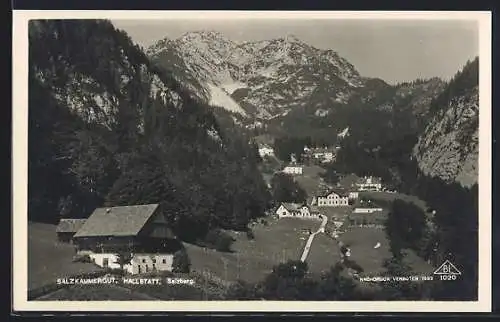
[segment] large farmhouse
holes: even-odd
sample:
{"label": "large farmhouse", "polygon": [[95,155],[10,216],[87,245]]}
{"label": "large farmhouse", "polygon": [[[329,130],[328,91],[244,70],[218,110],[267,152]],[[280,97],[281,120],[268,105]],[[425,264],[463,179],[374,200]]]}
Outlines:
{"label": "large farmhouse", "polygon": [[276,213],[279,218],[294,217],[294,218],[317,219],[321,219],[321,216],[319,212],[313,210],[309,207],[307,205],[294,203],[281,203],[281,205],[277,208]]}
{"label": "large farmhouse", "polygon": [[312,204],[317,206],[320,207],[332,207],[349,206],[349,196],[350,195],[339,192],[333,192],[333,191],[325,195],[319,196],[318,196],[312,200]]}
{"label": "large farmhouse", "polygon": [[85,219],[62,218],[64,219],[60,219],[58,226],[56,228],[57,237],[60,242],[72,242],[73,238],[73,237],[78,230],[82,227],[86,220],[87,219]]}
{"label": "large farmhouse", "polygon": [[131,257],[130,263],[125,264],[123,268],[131,274],[138,274],[153,271],[168,271],[172,270],[173,254],[178,248],[179,244],[169,227],[165,217],[159,209],[159,204],[125,206],[96,209],[73,237],[78,254],[88,254],[95,263],[102,267],[119,268],[118,255],[123,252],[128,253]]}
{"label": "large farmhouse", "polygon": [[368,177],[364,177],[359,179],[355,184],[355,187],[356,185],[358,191],[380,191],[382,190],[382,186],[381,179],[379,178],[370,176]]}

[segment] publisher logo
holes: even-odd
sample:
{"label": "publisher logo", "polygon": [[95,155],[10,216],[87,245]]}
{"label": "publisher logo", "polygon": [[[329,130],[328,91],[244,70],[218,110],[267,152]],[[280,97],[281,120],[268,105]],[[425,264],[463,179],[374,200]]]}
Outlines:
{"label": "publisher logo", "polygon": [[456,280],[458,276],[462,274],[456,267],[456,266],[452,264],[449,260],[446,260],[443,264],[436,269],[433,274],[439,276],[440,280]]}

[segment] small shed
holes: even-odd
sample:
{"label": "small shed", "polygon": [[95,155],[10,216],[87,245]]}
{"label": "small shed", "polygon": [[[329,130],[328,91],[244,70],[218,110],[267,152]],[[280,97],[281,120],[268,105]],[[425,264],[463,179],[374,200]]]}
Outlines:
{"label": "small shed", "polygon": [[86,220],[87,219],[85,219],[61,218],[58,225],[56,228],[57,237],[60,242],[69,242],[71,243],[76,232],[82,227]]}

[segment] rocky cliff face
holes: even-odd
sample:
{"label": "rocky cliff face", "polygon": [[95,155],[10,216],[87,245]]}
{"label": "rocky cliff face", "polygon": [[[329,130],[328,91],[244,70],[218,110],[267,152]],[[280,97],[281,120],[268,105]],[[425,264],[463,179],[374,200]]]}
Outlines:
{"label": "rocky cliff face", "polygon": [[227,39],[218,32],[190,32],[175,40],[164,39],[149,48],[147,52],[150,57],[168,69],[173,71],[178,80],[188,85],[198,97],[213,105],[217,105],[242,115],[268,118],[286,112],[289,108],[309,103],[319,97],[333,103],[345,103],[353,91],[364,84],[355,67],[332,50],[320,50],[307,44],[293,36],[257,42],[236,43]]}
{"label": "rocky cliff face", "polygon": [[477,59],[465,66],[463,71],[456,76],[450,83],[447,88],[436,102],[437,110],[413,150],[413,155],[416,159],[420,168],[425,174],[438,177],[449,182],[456,181],[465,186],[470,186],[478,182],[478,161],[479,97]]}

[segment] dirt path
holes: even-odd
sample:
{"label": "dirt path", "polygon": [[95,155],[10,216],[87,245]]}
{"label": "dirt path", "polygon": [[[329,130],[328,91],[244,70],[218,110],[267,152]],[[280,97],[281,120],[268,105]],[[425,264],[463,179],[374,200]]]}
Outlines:
{"label": "dirt path", "polygon": [[327,216],[322,216],[322,222],[318,230],[310,235],[308,239],[304,248],[304,250],[301,257],[301,261],[304,262],[307,258],[308,255],[313,241],[316,234],[324,232],[324,230],[328,221],[328,220]]}

